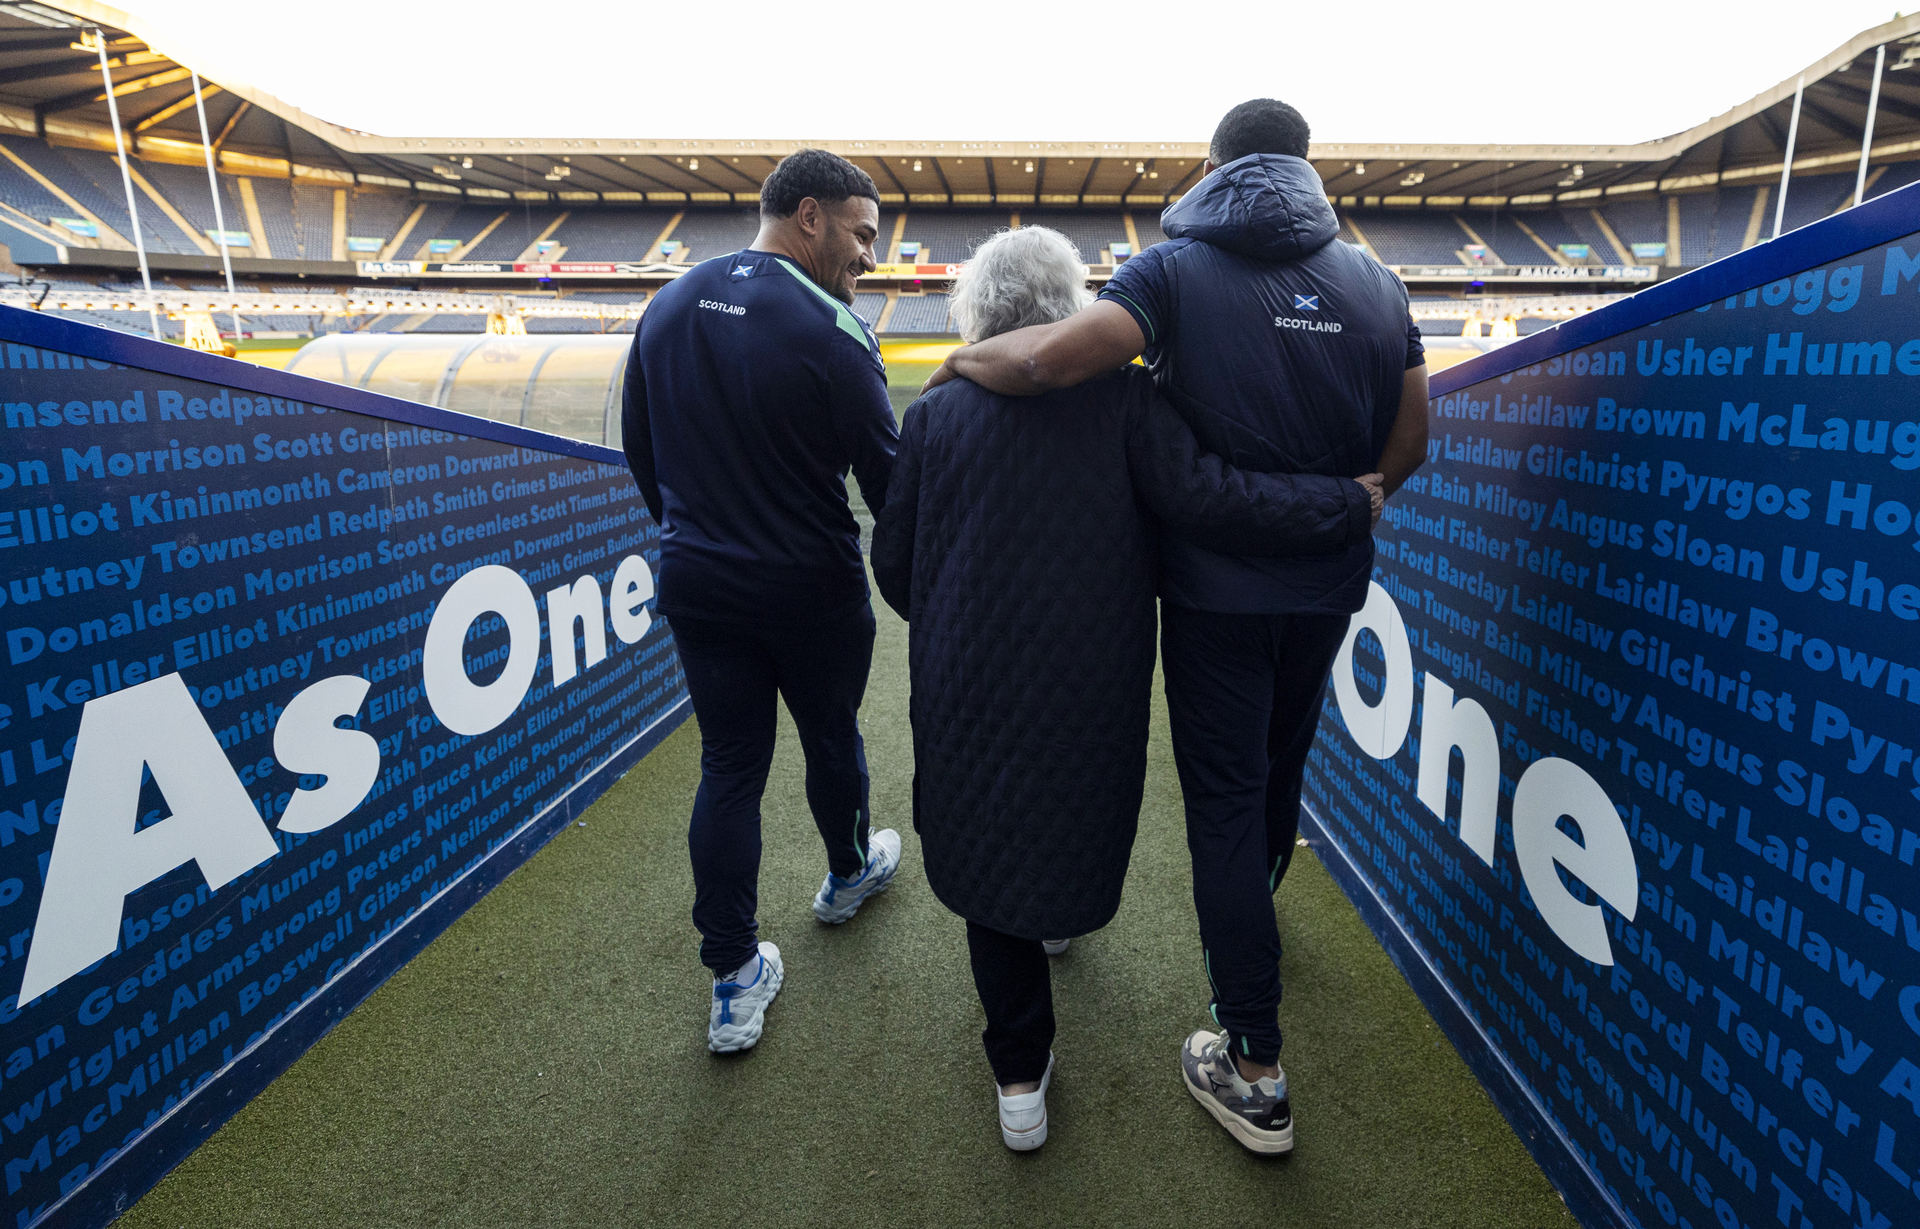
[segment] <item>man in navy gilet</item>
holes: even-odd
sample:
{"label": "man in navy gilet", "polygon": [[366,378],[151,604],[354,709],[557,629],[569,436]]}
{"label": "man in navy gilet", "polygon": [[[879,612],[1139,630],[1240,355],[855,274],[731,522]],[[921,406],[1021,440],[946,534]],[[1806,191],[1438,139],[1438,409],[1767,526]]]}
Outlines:
{"label": "man in navy gilet", "polygon": [[702,263],[654,295],[637,329],[625,382],[623,445],[645,502],[662,530],[658,608],[670,622],[702,740],[702,775],[688,829],[702,961],[714,975],[707,1041],[716,1054],[751,1048],[785,973],[777,946],[757,940],[757,877],[761,847],[759,806],[774,749],[777,700],[785,700],[805,757],[807,801],[826,849],[828,872],[812,906],[820,922],[840,924],[889,884],[901,857],[896,831],[869,831],[867,768],[857,718],[876,636],[857,526],[844,485],[851,469],[870,508],[882,508],[898,438],[877,341],[850,309],[858,277],[873,269],[879,197],[869,175],[826,150],[802,150],[783,160],[762,185],[759,231],[750,249]]}
{"label": "man in navy gilet", "polygon": [[[1232,109],[1215,131],[1203,177],[1161,220],[1170,241],[1147,248],[1120,267],[1092,307],[1061,323],[1013,332],[955,351],[932,382],[958,374],[1005,395],[1069,386],[1144,354],[1159,388],[1182,413],[1203,445],[1244,469],[1353,477],[1379,470],[1391,494],[1425,459],[1427,387],[1424,354],[1401,281],[1362,250],[1337,240],[1338,222],[1307,156],[1309,127],[1296,110],[1275,100],[1255,100]],[[1185,800],[1195,902],[1218,1031],[1190,1035],[1180,1057],[1189,1091],[1247,1148],[1268,1154],[1291,1150],[1293,1134],[1285,1077],[1279,1066],[1280,947],[1272,899],[1294,848],[1304,764],[1314,736],[1327,676],[1352,614],[1363,605],[1372,566],[1371,540],[1332,554],[1266,559],[1229,556],[1170,537],[1163,547],[1162,656],[1174,749]]]}

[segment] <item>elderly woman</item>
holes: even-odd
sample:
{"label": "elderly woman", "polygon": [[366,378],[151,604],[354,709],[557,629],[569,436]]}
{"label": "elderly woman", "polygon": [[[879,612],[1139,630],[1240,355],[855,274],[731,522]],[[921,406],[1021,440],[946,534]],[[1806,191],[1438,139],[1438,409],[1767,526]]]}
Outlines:
{"label": "elderly woman", "polygon": [[[887,503],[876,526],[871,562],[883,596],[910,624],[911,720],[915,749],[914,818],[929,882],[939,900],[965,920],[976,987],[988,1022],[982,1038],[999,1088],[1003,1140],[1017,1151],[1038,1147],[1046,1137],[1045,1093],[1052,1071],[1053,1009],[1044,940],[1083,934],[1105,925],[1117,911],[1142,799],[1156,626],[1156,533],[1162,528],[1235,553],[1275,555],[1337,551],[1371,533],[1378,488],[1347,478],[1240,473],[1206,454],[1140,368],[1127,368],[1072,388],[1016,402],[959,379],[926,393],[908,409]],[[954,284],[951,309],[967,341],[1067,317],[1087,303],[1086,268],[1064,236],[1043,227],[999,233],[980,248]]]}

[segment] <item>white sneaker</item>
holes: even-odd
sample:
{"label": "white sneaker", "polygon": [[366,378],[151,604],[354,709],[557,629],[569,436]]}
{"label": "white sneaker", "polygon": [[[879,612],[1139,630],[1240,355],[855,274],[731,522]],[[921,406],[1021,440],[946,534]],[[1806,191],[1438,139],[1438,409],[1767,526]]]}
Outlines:
{"label": "white sneaker", "polygon": [[1047,1139],[1048,1125],[1045,1099],[1054,1066],[1054,1055],[1050,1052],[1047,1067],[1035,1092],[1011,1095],[998,1094],[998,1111],[1003,1140],[1008,1148],[1017,1151],[1027,1151],[1039,1148]]}
{"label": "white sneaker", "polygon": [[1057,940],[1042,940],[1042,946],[1045,954],[1050,957],[1056,957],[1066,954],[1072,939],[1059,939]]}
{"label": "white sneaker", "polygon": [[868,899],[886,892],[900,864],[901,844],[899,834],[890,828],[869,833],[867,862],[858,876],[846,881],[829,872],[813,902],[812,908],[817,919],[824,923],[837,925],[848,921]]}
{"label": "white sneaker", "polygon": [[709,1050],[715,1054],[740,1052],[752,1048],[763,1032],[765,1008],[773,1001],[783,984],[784,974],[779,948],[771,942],[762,941],[757,945],[760,961],[756,976],[746,983],[714,981],[709,1027]]}

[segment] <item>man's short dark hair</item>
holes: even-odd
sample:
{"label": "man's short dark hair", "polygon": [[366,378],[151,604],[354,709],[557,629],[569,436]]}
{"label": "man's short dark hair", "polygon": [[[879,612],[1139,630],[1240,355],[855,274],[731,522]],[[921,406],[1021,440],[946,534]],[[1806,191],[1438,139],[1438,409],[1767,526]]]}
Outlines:
{"label": "man's short dark hair", "polygon": [[834,205],[856,196],[863,196],[879,203],[879,192],[871,176],[845,159],[821,149],[802,149],[783,159],[763,183],[760,196],[761,216],[784,218],[793,216],[803,198],[812,197],[826,205]]}
{"label": "man's short dark hair", "polygon": [[1274,99],[1254,99],[1238,105],[1229,111],[1216,128],[1210,144],[1209,159],[1218,167],[1252,154],[1275,154],[1306,158],[1309,149],[1310,129],[1304,117],[1292,106]]}

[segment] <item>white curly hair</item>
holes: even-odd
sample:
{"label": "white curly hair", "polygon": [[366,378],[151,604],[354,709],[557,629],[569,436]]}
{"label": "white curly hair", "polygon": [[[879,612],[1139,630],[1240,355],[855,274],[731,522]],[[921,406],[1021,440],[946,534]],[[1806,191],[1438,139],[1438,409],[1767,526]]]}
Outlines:
{"label": "white curly hair", "polygon": [[948,307],[964,340],[971,343],[1025,326],[1057,322],[1071,316],[1091,302],[1092,296],[1086,285],[1088,270],[1071,242],[1061,233],[1045,227],[1031,226],[998,232],[979,246],[955,279]]}

